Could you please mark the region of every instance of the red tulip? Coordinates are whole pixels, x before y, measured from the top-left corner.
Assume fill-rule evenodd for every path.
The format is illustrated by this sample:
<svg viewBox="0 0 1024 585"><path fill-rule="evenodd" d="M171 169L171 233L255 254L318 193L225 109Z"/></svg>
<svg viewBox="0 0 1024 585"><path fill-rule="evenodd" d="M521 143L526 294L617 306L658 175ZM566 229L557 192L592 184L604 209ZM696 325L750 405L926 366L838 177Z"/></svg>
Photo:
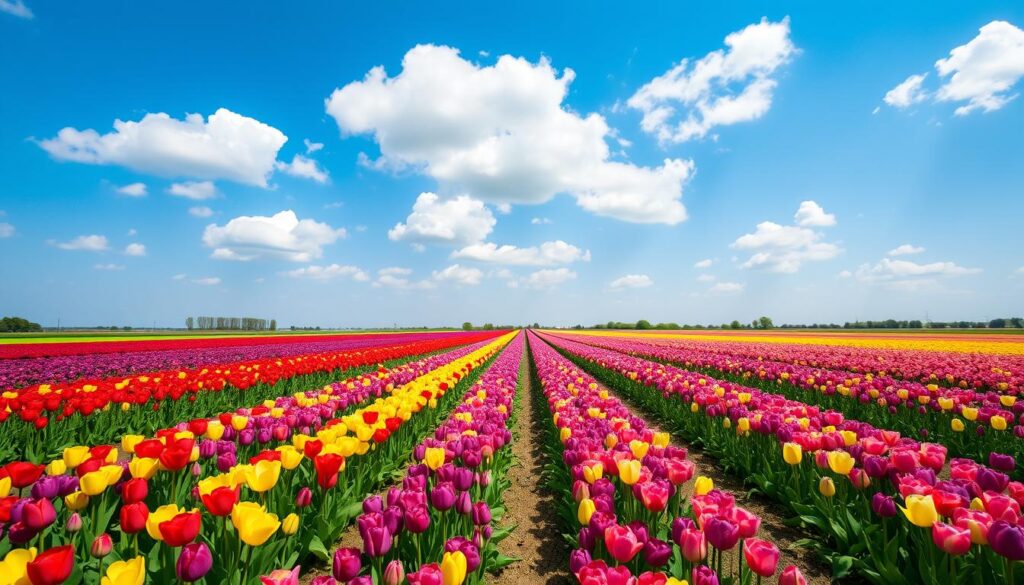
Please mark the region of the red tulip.
<svg viewBox="0 0 1024 585"><path fill-rule="evenodd" d="M135 534L145 529L147 520L149 515L149 511L144 502L137 502L135 503L126 505L121 508L120 513L120 522L121 530L128 534Z"/></svg>
<svg viewBox="0 0 1024 585"><path fill-rule="evenodd" d="M44 529L53 523L56 519L56 512L50 500L45 498L28 501L22 509L22 520L24 524L34 531L38 532Z"/></svg>
<svg viewBox="0 0 1024 585"><path fill-rule="evenodd" d="M612 524L605 529L604 539L609 553L614 559L620 563L626 563L633 559L636 555L643 547L633 532L627 527L616 524Z"/></svg>
<svg viewBox="0 0 1024 585"><path fill-rule="evenodd" d="M148 482L143 478L133 478L124 483L121 492L122 499L127 504L131 504L144 501L148 494Z"/></svg>
<svg viewBox="0 0 1024 585"><path fill-rule="evenodd" d="M317 481L321 488L325 489L329 489L337 484L339 470L344 462L344 458L340 455L332 453L317 455L314 459L314 464L317 475Z"/></svg>
<svg viewBox="0 0 1024 585"><path fill-rule="evenodd" d="M33 585L59 585L69 578L74 567L75 553L72 544L59 547L52 548L40 554L26 566L29 579Z"/></svg>
<svg viewBox="0 0 1024 585"><path fill-rule="evenodd" d="M774 575L780 558L780 551L775 545L764 540L756 538L751 538L744 541L743 550L745 559L748 565L754 573L762 577L769 577Z"/></svg>
<svg viewBox="0 0 1024 585"><path fill-rule="evenodd" d="M158 527L165 543L169 546L174 547L180 547L193 541L199 534L201 527L201 516L199 512L192 512L179 514L170 520L160 523Z"/></svg>
<svg viewBox="0 0 1024 585"><path fill-rule="evenodd" d="M234 489L225 486L217 488L208 494L201 495L201 499L205 507L213 516L222 517L226 516L230 514L235 504L239 501L240 491L240 486Z"/></svg>
<svg viewBox="0 0 1024 585"><path fill-rule="evenodd" d="M971 544L971 533L970 529L953 526L940 522L936 522L932 527L932 536L934 544L948 554L955 556L966 554L970 550Z"/></svg>
<svg viewBox="0 0 1024 585"><path fill-rule="evenodd" d="M6 464L3 469L10 478L12 487L21 489L32 484L41 476L45 469L44 465L36 465L22 461L19 461Z"/></svg>
<svg viewBox="0 0 1024 585"><path fill-rule="evenodd" d="M193 439L181 439L174 441L169 441L167 445L161 453L159 457L160 463L167 469L171 471L179 471L189 464L195 442Z"/></svg>

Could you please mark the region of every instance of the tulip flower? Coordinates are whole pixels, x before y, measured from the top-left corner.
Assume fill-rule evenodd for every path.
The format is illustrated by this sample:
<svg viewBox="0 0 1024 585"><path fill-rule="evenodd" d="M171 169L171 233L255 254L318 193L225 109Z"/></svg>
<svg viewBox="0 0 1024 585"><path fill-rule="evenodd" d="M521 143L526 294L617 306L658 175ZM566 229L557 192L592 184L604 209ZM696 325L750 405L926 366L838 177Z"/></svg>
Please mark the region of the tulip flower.
<svg viewBox="0 0 1024 585"><path fill-rule="evenodd" d="M262 506L248 502L243 502L236 505L231 514L232 522L238 533L239 538L246 544L253 547L262 545L277 531L281 524L276 515L266 512Z"/></svg>
<svg viewBox="0 0 1024 585"><path fill-rule="evenodd" d="M15 585L30 585L29 578L27 574L27 565L35 559L37 552L35 548L17 548L8 552L0 563L0 573L6 580L6 581Z"/></svg>
<svg viewBox="0 0 1024 585"><path fill-rule="evenodd" d="M1001 520L997 520L989 527L988 534L988 541L993 551L1011 561L1020 561L1024 560L1024 527L1012 525L1005 521Z"/></svg>
<svg viewBox="0 0 1024 585"><path fill-rule="evenodd" d="M423 461L431 470L435 471L445 464L446 453L444 448L426 448Z"/></svg>
<svg viewBox="0 0 1024 585"><path fill-rule="evenodd" d="M332 453L314 456L314 465L317 475L317 482L320 487L325 490L332 488L336 485L338 478L338 474L344 463L344 458L340 455Z"/></svg>
<svg viewBox="0 0 1024 585"><path fill-rule="evenodd" d="M884 518L892 517L896 515L897 512L895 503L892 497L882 493L883 492L876 492L872 497L871 506L874 513Z"/></svg>
<svg viewBox="0 0 1024 585"><path fill-rule="evenodd" d="M835 485L833 481L830 477L822 477L819 483L819 492L824 496L830 498L834 496L836 492Z"/></svg>
<svg viewBox="0 0 1024 585"><path fill-rule="evenodd" d="M123 560L114 562L107 568L105 576L101 579L101 585L142 585L146 579L145 558L140 556L130 560Z"/></svg>
<svg viewBox="0 0 1024 585"><path fill-rule="evenodd" d="M737 543L739 539L739 527L734 523L724 519L716 517L713 517L704 522L704 531L707 537L708 542L715 548L722 551L732 549Z"/></svg>
<svg viewBox="0 0 1024 585"><path fill-rule="evenodd" d="M294 535L298 531L300 524L300 520L297 514L293 513L289 513L281 522L281 529L282 533L289 536Z"/></svg>
<svg viewBox="0 0 1024 585"><path fill-rule="evenodd" d="M26 567L28 577L33 585L59 585L69 578L74 567L75 557L74 548L70 545L65 545L47 550L35 557Z"/></svg>
<svg viewBox="0 0 1024 585"><path fill-rule="evenodd" d="M283 569L276 570L265 576L260 576L261 585L299 585L299 577L300 566L296 566L290 571Z"/></svg>
<svg viewBox="0 0 1024 585"><path fill-rule="evenodd" d="M780 576L779 585L807 585L806 579L801 572L796 566L790 565L784 569Z"/></svg>
<svg viewBox="0 0 1024 585"><path fill-rule="evenodd" d="M955 556L966 554L970 550L971 544L971 530L949 525L942 522L936 522L932 527L932 536L934 544L939 548L948 554Z"/></svg>
<svg viewBox="0 0 1024 585"><path fill-rule="evenodd" d="M797 465L801 463L803 454L801 446L798 443L788 442L783 445L783 458L786 463L790 465Z"/></svg>
<svg viewBox="0 0 1024 585"><path fill-rule="evenodd" d="M137 502L137 503L125 505L120 510L120 526L123 533L130 534L134 534L139 532L148 526L149 511L144 502Z"/></svg>
<svg viewBox="0 0 1024 585"><path fill-rule="evenodd" d="M180 547L193 541L199 534L201 527L201 516L199 511L179 513L169 520L159 523L158 527L163 541L169 546L174 547Z"/></svg>
<svg viewBox="0 0 1024 585"><path fill-rule="evenodd" d="M405 575L403 566L401 560L396 559L389 562L384 571L383 576L383 581L384 585L401 585L405 580Z"/></svg>
<svg viewBox="0 0 1024 585"><path fill-rule="evenodd" d="M213 561L212 554L208 546L205 543L200 542L196 543L191 543L184 546L176 564L176 573L179 579L185 582L194 582L204 577L212 567Z"/></svg>
<svg viewBox="0 0 1024 585"><path fill-rule="evenodd" d="M577 512L577 518L581 525L587 526L596 509L594 501L589 498L585 498L580 501Z"/></svg>
<svg viewBox="0 0 1024 585"><path fill-rule="evenodd" d="M634 459L624 459L617 462L617 468L620 480L627 485L634 485L639 480L641 467L641 462Z"/></svg>
<svg viewBox="0 0 1024 585"><path fill-rule="evenodd" d="M747 564L754 573L762 577L770 577L774 575L776 571L780 557L780 551L774 544L758 538L749 538L743 542L743 553Z"/></svg>
<svg viewBox="0 0 1024 585"><path fill-rule="evenodd" d="M705 476L699 476L695 481L693 493L697 496L703 496L710 492L714 487L714 483L712 479Z"/></svg>
<svg viewBox="0 0 1024 585"><path fill-rule="evenodd" d="M916 526L924 528L931 528L934 523L938 520L939 516L935 506L934 501L930 495L924 496L922 495L912 494L907 496L905 500L906 506L900 508L908 520Z"/></svg>
<svg viewBox="0 0 1024 585"><path fill-rule="evenodd" d="M22 516L22 521L30 528L35 531L41 531L52 524L56 519L56 512L52 504L49 499L39 499L30 501L23 506L21 510Z"/></svg>
<svg viewBox="0 0 1024 585"><path fill-rule="evenodd" d="M113 548L113 544L111 536L107 533L103 533L96 537L92 542L90 546L90 555L94 558L104 558L112 552Z"/></svg>
<svg viewBox="0 0 1024 585"><path fill-rule="evenodd" d="M698 565L693 568L691 574L693 585L719 585L718 575L710 568L705 565Z"/></svg>
<svg viewBox="0 0 1024 585"><path fill-rule="evenodd" d="M265 492L274 487L278 481L281 473L282 465L280 461L260 460L254 465L245 467L245 477L246 485L252 490L259 493Z"/></svg>
<svg viewBox="0 0 1024 585"><path fill-rule="evenodd" d="M332 573L335 579L341 582L346 582L358 575L362 567L359 550L355 548L339 548L334 553L332 567Z"/></svg>
<svg viewBox="0 0 1024 585"><path fill-rule="evenodd" d="M443 585L460 585L464 582L467 571L467 562L464 553L460 551L444 553L440 567Z"/></svg>
<svg viewBox="0 0 1024 585"><path fill-rule="evenodd" d="M627 527L616 524L614 524L605 528L604 537L604 541L609 553L614 559L620 563L626 563L632 560L643 547L643 545L638 539L634 532Z"/></svg>

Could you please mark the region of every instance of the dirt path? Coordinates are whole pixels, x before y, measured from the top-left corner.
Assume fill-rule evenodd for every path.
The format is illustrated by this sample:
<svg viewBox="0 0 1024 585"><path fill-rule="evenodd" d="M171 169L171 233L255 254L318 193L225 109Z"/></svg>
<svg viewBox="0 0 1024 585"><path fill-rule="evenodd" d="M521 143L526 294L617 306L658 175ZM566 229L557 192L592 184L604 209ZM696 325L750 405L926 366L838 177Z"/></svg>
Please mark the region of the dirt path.
<svg viewBox="0 0 1024 585"><path fill-rule="evenodd" d="M540 477L543 466L540 444L534 439L544 432L541 419L536 416L534 391L532 387L528 360L524 358L519 377L523 381L516 399L517 417L512 448L518 463L509 470L510 487L504 496L507 511L503 524L518 526L499 546L502 553L522 560L507 567L499 575L489 575L486 579L487 584L506 585L546 584L551 585L571 584L576 581L568 574L568 557L570 550L560 533L554 509L555 497L541 486Z"/></svg>
<svg viewBox="0 0 1024 585"><path fill-rule="evenodd" d="M814 536L799 529L787 526L783 521L789 516L777 504L763 497L749 496L748 490L738 478L722 471L716 460L670 433L674 445L687 449L688 457L697 467L695 477L704 476L711 478L716 487L734 494L738 505L758 515L762 521L758 536L776 544L782 553L779 565L779 572L788 565L796 565L803 573L809 585L826 585L832 583L830 569L811 551L795 545L798 540ZM635 408L626 397L609 388L609 392L619 398L633 414L643 419L651 429L657 432L662 431L653 418ZM725 555L725 566L735 567L737 562L736 555L739 551L738 547ZM692 494L695 478L682 486L683 493L688 499ZM763 583L775 583L775 579L766 579Z"/></svg>

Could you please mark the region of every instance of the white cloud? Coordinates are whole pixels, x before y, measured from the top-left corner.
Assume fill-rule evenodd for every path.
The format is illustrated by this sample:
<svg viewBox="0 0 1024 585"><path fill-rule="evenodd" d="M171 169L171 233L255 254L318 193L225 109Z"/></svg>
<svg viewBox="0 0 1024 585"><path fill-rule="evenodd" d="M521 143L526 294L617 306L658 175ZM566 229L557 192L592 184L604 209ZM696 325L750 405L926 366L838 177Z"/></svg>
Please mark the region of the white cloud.
<svg viewBox="0 0 1024 585"><path fill-rule="evenodd" d="M695 263L694 266L695 268L702 269L711 267L713 263L713 259L704 259Z"/></svg>
<svg viewBox="0 0 1024 585"><path fill-rule="evenodd" d="M717 278L716 276L709 274L701 274L697 276L697 282L714 282Z"/></svg>
<svg viewBox="0 0 1024 585"><path fill-rule="evenodd" d="M116 193L130 197L142 197L147 195L147 184L140 182L136 182L116 188Z"/></svg>
<svg viewBox="0 0 1024 585"><path fill-rule="evenodd" d="M906 260L892 260L888 258L884 258L873 266L869 264L864 264L859 267L855 275L859 281L869 283L888 283L924 277L953 277L979 273L980 269L962 267L952 262L936 262L925 264L920 264Z"/></svg>
<svg viewBox="0 0 1024 585"><path fill-rule="evenodd" d="M545 289L552 288L576 278L577 274L567 268L559 268L555 269L544 269L536 271L528 275L522 282L525 287L536 289Z"/></svg>
<svg viewBox="0 0 1024 585"><path fill-rule="evenodd" d="M181 273L174 275L171 280L181 281L186 279L187 275L183 273Z"/></svg>
<svg viewBox="0 0 1024 585"><path fill-rule="evenodd" d="M32 12L24 2L24 0L0 0L0 12L4 12L25 19L31 19L35 17Z"/></svg>
<svg viewBox="0 0 1024 585"><path fill-rule="evenodd" d="M652 279L648 276L643 274L629 274L613 280L609 285L611 289L616 290L631 288L642 288L651 286L653 283Z"/></svg>
<svg viewBox="0 0 1024 585"><path fill-rule="evenodd" d="M275 164L275 168L289 175L301 178L309 179L322 184L327 182L328 178L328 174L319 165L316 160L309 158L299 154L295 154L291 163L280 161Z"/></svg>
<svg viewBox="0 0 1024 585"><path fill-rule="evenodd" d="M204 206L197 206L193 207L190 207L188 211L190 215L200 218L207 218L213 216L213 211L211 208Z"/></svg>
<svg viewBox="0 0 1024 585"><path fill-rule="evenodd" d="M105 271L120 271L126 268L124 265L121 265L110 263L106 264L96 264L92 267L96 270Z"/></svg>
<svg viewBox="0 0 1024 585"><path fill-rule="evenodd" d="M314 142L307 138L308 139L304 139L304 144L306 148L306 153L311 154L316 152L320 150L324 147L323 143Z"/></svg>
<svg viewBox="0 0 1024 585"><path fill-rule="evenodd" d="M221 279L218 277L206 277L202 278L193 279L191 282L198 285L207 286L213 286L217 285L221 283Z"/></svg>
<svg viewBox="0 0 1024 585"><path fill-rule="evenodd" d="M242 216L232 219L223 227L213 224L207 225L203 237L203 244L214 249L211 257L215 259L247 261L260 258L281 259L296 262L308 262L322 256L322 246L328 245L345 236L345 231L311 219L299 220L293 210L286 210L271 216Z"/></svg>
<svg viewBox="0 0 1024 585"><path fill-rule="evenodd" d="M169 177L185 177L210 180L226 180L263 187L274 170L277 153L288 139L282 132L266 124L221 108L204 120L201 114L187 114L184 120L175 119L164 113L148 113L139 122L115 120L113 132L102 135L91 129L82 131L69 127L62 128L54 138L41 141L40 146L57 159L89 164L110 164L122 166L140 172Z"/></svg>
<svg viewBox="0 0 1024 585"><path fill-rule="evenodd" d="M482 241L492 230L496 222L492 213L482 202L463 195L443 201L437 194L427 192L419 195L405 224L399 223L387 233L391 241L405 241L415 243L440 243L456 245L470 244Z"/></svg>
<svg viewBox="0 0 1024 585"><path fill-rule="evenodd" d="M174 183L166 190L169 194L194 200L203 200L213 198L217 196L217 189L213 182L209 181L190 181L181 183Z"/></svg>
<svg viewBox="0 0 1024 585"><path fill-rule="evenodd" d="M138 232L135 228L130 228L126 233L127 236L132 237L136 236Z"/></svg>
<svg viewBox="0 0 1024 585"><path fill-rule="evenodd" d="M513 245L505 245L499 246L493 243L486 243L474 244L453 252L451 257L501 264L527 266L546 266L590 260L590 252L560 240L542 243L539 247L532 247L520 248Z"/></svg>
<svg viewBox="0 0 1024 585"><path fill-rule="evenodd" d="M102 235L85 235L79 236L67 242L51 242L59 248L65 250L77 250L98 252L107 250L109 247L107 238Z"/></svg>
<svg viewBox="0 0 1024 585"><path fill-rule="evenodd" d="M745 287L745 283L727 282L719 282L709 287L709 292L713 294L729 294L742 292Z"/></svg>
<svg viewBox="0 0 1024 585"><path fill-rule="evenodd" d="M641 125L644 131L655 135L661 143L678 143L705 137L713 128L755 120L765 115L770 108L777 81L772 77L779 68L788 63L798 50L790 40L789 17L774 23L765 19L725 36L726 49L713 51L695 62L685 59L665 73L644 85L627 101L627 105L643 113Z"/></svg>
<svg viewBox="0 0 1024 585"><path fill-rule="evenodd" d="M343 134L373 134L381 153L373 162L363 155L363 165L380 170L410 169L436 179L444 192L459 193L491 203L542 203L563 192L573 195L584 210L632 222L677 224L687 218L681 200L683 187L694 169L691 161L667 159L661 167L641 167L612 160L607 139L613 135L603 116L593 113L583 117L562 105L575 74L570 70L556 71L545 57L535 64L521 58L503 55L492 66L480 66L461 58L455 48L419 44L404 56L402 73L390 78L382 67L374 67L364 79L335 90L326 102L326 110L336 121Z"/></svg>
<svg viewBox="0 0 1024 585"><path fill-rule="evenodd" d="M553 222L549 218L543 217L535 217L531 219L531 224L536 225L543 225L550 224Z"/></svg>
<svg viewBox="0 0 1024 585"><path fill-rule="evenodd" d="M480 284L484 273L479 269L468 267L464 267L458 264L454 264L445 268L440 271L434 271L432 274L434 280L439 281L450 281L458 284L474 286Z"/></svg>
<svg viewBox="0 0 1024 585"><path fill-rule="evenodd" d="M7 238L12 237L15 233L15 228L12 224L5 222L0 222L0 238Z"/></svg>
<svg viewBox="0 0 1024 585"><path fill-rule="evenodd" d="M1012 93L1015 85L1024 75L1024 31L1007 21L992 21L980 28L978 35L968 42L951 50L948 57L935 62L935 67L942 84L932 93L923 89L924 74L914 75L886 94L884 101L891 106L903 108L930 98L937 102L953 102L962 104L955 109L955 115L964 116L978 110L989 112L999 110L1017 97L1018 93Z"/></svg>
<svg viewBox="0 0 1024 585"><path fill-rule="evenodd" d="M839 278L851 278L853 275L852 271L846 270L842 270L838 275Z"/></svg>
<svg viewBox="0 0 1024 585"><path fill-rule="evenodd" d="M288 276L294 278L305 278L324 281L335 279L342 277L349 277L356 281L364 282L369 280L369 276L362 270L356 266L335 264L324 266L312 265L304 268L292 270L285 273Z"/></svg>
<svg viewBox="0 0 1024 585"><path fill-rule="evenodd" d="M928 93L922 89L923 82L927 74L912 75L884 95L883 101L889 105L898 108L905 108L923 101L928 98Z"/></svg>
<svg viewBox="0 0 1024 585"><path fill-rule="evenodd" d="M917 254L925 252L925 248L916 246L909 244L903 244L891 250L886 254L889 256L896 256Z"/></svg>
<svg viewBox="0 0 1024 585"><path fill-rule="evenodd" d="M412 274L412 270L407 268L399 267L389 267L378 270L378 278L373 284L374 287L385 287L403 289L429 289L436 288L435 284L428 280L412 281L407 277Z"/></svg>
<svg viewBox="0 0 1024 585"><path fill-rule="evenodd" d="M146 255L146 249L145 245L138 243L130 243L125 247L124 252L125 255L139 257Z"/></svg>
<svg viewBox="0 0 1024 585"><path fill-rule="evenodd" d="M808 200L801 203L794 217L797 224L801 226L812 227L828 227L836 225L836 216L826 212L819 204L812 200Z"/></svg>

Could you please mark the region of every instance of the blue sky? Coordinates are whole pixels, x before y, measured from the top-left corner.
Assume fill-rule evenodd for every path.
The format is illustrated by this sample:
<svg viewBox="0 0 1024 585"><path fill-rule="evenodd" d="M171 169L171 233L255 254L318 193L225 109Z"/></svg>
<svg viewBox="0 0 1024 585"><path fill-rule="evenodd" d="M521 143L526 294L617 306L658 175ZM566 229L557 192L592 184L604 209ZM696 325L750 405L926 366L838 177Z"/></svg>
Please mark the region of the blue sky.
<svg viewBox="0 0 1024 585"><path fill-rule="evenodd" d="M568 324L640 319L708 324L769 314L779 323L889 318L978 319L1024 313L1023 151L1024 105L1017 96L1024 84L1024 6L1011 2L872 3L841 9L827 3L657 4L627 10L609 3L521 3L495 11L473 4L348 6L324 2L278 8L264 3L178 3L164 7L128 2L76 3L0 0L0 125L0 254L0 311L49 324L179 325L190 313L273 317L283 324L334 326L423 325L481 322Z"/></svg>

